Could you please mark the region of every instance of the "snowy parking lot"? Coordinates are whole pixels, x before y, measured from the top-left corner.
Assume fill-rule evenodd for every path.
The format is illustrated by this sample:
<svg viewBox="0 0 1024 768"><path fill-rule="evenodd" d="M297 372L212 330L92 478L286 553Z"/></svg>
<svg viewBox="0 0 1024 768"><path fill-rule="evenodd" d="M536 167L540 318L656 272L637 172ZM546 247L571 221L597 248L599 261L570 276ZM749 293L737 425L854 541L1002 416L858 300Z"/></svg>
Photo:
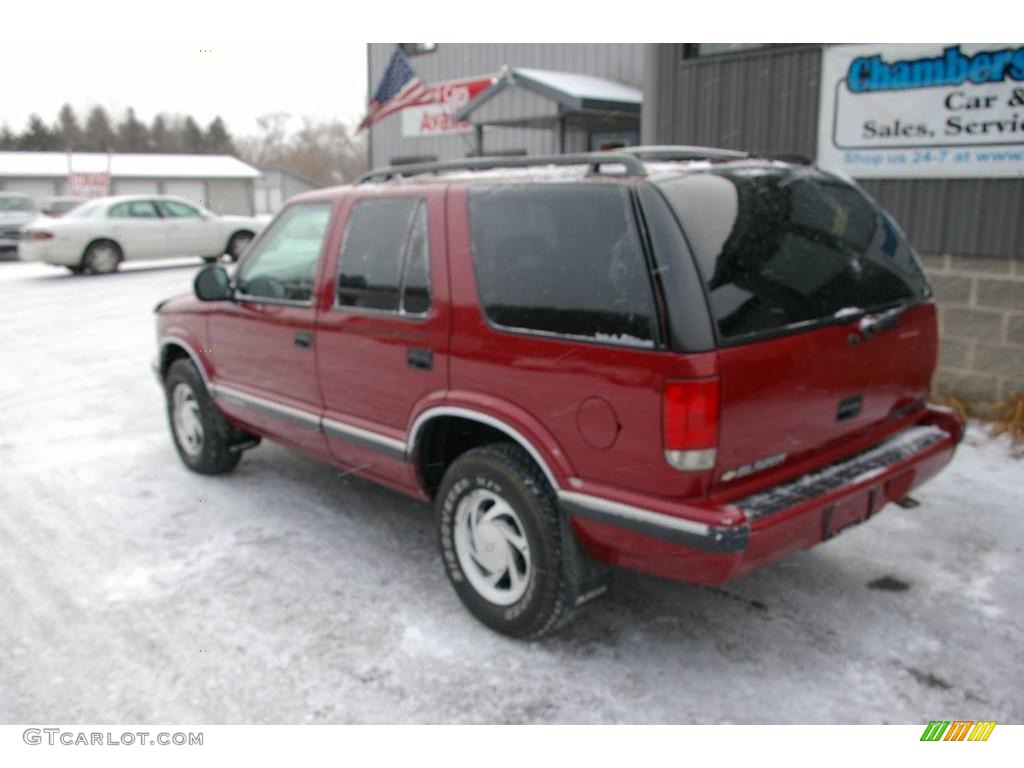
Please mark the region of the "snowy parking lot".
<svg viewBox="0 0 1024 768"><path fill-rule="evenodd" d="M721 723L923 723L935 718L1024 722L1024 462L974 427L953 465L915 496L923 503L913 510L894 507L832 541L723 587L704 588L618 572L609 594L590 605L561 633L533 645L505 639L477 624L457 600L439 563L430 508L268 442L248 453L234 474L205 478L184 469L168 437L162 398L149 366L155 350L153 304L172 293L187 291L199 262L188 260L131 268L109 277L75 278L53 267L0 262L0 723L607 722Z"/></svg>

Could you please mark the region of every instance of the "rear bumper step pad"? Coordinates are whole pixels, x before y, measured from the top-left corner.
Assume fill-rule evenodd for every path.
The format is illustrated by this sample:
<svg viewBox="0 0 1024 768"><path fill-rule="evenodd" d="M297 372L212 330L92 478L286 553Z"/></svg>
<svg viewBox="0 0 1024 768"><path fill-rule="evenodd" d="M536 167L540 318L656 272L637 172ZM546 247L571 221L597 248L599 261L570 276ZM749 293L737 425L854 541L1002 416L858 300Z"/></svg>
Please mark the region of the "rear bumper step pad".
<svg viewBox="0 0 1024 768"><path fill-rule="evenodd" d="M755 520L772 515L837 489L881 474L890 466L924 450L938 441L949 437L949 433L934 425L925 425L911 428L870 449L852 457L807 474L789 482L739 500L733 503L743 510L749 520Z"/></svg>

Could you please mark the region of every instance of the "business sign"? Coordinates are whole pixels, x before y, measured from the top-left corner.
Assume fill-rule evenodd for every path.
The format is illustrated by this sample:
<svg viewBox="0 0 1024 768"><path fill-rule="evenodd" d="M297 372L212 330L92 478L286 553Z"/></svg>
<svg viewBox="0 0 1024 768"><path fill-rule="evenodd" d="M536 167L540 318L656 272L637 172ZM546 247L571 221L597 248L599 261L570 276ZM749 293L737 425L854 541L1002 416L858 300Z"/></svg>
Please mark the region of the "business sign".
<svg viewBox="0 0 1024 768"><path fill-rule="evenodd" d="M109 174L105 172L90 173L86 172L70 172L65 187L66 195L78 197L99 197L109 194Z"/></svg>
<svg viewBox="0 0 1024 768"><path fill-rule="evenodd" d="M819 123L818 164L860 178L1005 177L1024 176L1024 44L875 45L850 45L826 47L823 53Z"/></svg>
<svg viewBox="0 0 1024 768"><path fill-rule="evenodd" d="M456 121L453 116L457 111L491 85L494 80L491 76L443 82L429 86L429 92L418 102L406 107L401 111L402 127L402 135L406 137L415 137L456 134L472 130L472 125L466 121Z"/></svg>

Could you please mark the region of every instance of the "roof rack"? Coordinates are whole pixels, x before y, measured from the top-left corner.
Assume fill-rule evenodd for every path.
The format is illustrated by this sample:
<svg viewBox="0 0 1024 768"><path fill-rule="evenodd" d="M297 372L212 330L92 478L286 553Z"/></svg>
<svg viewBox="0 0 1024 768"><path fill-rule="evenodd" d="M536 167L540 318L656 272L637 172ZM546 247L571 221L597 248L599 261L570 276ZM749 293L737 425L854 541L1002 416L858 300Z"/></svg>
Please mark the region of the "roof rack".
<svg viewBox="0 0 1024 768"><path fill-rule="evenodd" d="M814 165L814 161L812 157L797 153L779 153L771 152L769 153L760 153L756 156L766 159L789 163L795 165Z"/></svg>
<svg viewBox="0 0 1024 768"><path fill-rule="evenodd" d="M649 161L717 160L737 159L750 158L750 154L746 152L710 147L682 145L643 145L624 148L618 151L632 155L642 160Z"/></svg>
<svg viewBox="0 0 1024 768"><path fill-rule="evenodd" d="M408 155L406 156L397 156L390 159L390 166L406 166L414 164L419 164L437 161L437 155Z"/></svg>
<svg viewBox="0 0 1024 768"><path fill-rule="evenodd" d="M524 168L550 165L561 166L584 165L589 166L589 174L594 175L600 174L601 166L612 165L624 166L625 172L620 175L631 176L646 176L645 168L639 157L619 152L594 152L562 155L514 157L491 156L432 163L420 163L386 167L370 171L359 178L355 184L361 184L373 181L386 181L393 178L450 171L467 170L472 171L505 168Z"/></svg>

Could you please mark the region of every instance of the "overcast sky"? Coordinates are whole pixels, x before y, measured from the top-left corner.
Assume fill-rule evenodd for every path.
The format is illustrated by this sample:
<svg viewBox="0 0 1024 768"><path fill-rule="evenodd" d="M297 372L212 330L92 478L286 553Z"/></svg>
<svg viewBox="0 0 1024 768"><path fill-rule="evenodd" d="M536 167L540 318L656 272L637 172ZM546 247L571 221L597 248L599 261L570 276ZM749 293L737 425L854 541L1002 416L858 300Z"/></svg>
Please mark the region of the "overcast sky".
<svg viewBox="0 0 1024 768"><path fill-rule="evenodd" d="M366 102L366 44L340 43L334 46L215 48L203 53L198 47L76 48L0 48L0 79L3 83L0 99L0 125L5 123L13 130L21 132L33 111L52 124L63 102L70 102L84 123L84 113L98 103L118 116L130 105L147 124L159 112L192 114L203 127L219 113L235 137L257 133L256 117L276 110L319 119L340 119L352 123L361 119Z"/></svg>

